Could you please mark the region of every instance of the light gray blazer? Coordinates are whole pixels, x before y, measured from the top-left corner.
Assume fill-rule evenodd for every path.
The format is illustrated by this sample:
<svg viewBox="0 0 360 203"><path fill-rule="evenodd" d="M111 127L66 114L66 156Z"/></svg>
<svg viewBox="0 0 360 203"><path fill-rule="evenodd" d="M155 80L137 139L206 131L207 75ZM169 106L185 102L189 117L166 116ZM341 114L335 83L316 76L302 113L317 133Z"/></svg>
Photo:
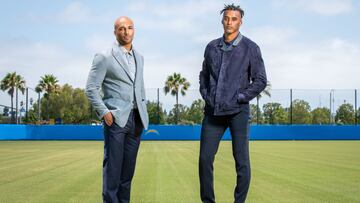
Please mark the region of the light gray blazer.
<svg viewBox="0 0 360 203"><path fill-rule="evenodd" d="M148 115L147 111L143 75L143 56L133 49L136 65L136 71L135 82L131 79L129 70L127 64L117 43L114 43L113 47L104 53L97 53L94 58L87 82L86 87L86 94L100 119L108 112L112 113L115 119L115 123L122 127L126 125L130 113L133 106L134 89L135 87L135 94L137 107L144 127L146 130L148 127ZM103 93L101 97L101 89Z"/></svg>

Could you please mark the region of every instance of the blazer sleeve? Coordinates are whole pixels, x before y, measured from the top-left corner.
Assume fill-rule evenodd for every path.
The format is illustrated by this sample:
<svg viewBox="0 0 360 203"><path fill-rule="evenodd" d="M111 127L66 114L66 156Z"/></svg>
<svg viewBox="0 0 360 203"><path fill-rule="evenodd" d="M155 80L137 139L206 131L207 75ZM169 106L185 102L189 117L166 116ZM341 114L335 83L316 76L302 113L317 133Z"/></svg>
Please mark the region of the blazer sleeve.
<svg viewBox="0 0 360 203"><path fill-rule="evenodd" d="M141 75L142 79L141 77L142 87L141 85L142 100L144 100L146 103L146 94L144 80L144 75L143 77L144 73L144 66L145 68L144 63L144 58L142 55L143 69L143 74Z"/></svg>
<svg viewBox="0 0 360 203"><path fill-rule="evenodd" d="M96 112L99 118L102 119L104 115L111 111L109 111L109 110L104 103L100 94L102 84L104 80L106 73L106 57L101 54L96 54L93 60L93 61L89 75L87 81L86 88L85 92L89 100Z"/></svg>
<svg viewBox="0 0 360 203"><path fill-rule="evenodd" d="M267 78L263 59L261 53L260 48L256 45L249 51L251 52L250 57L251 55L250 62L250 76L251 82L247 89L239 94L238 97L238 102L248 102L257 96L266 88L267 82Z"/></svg>

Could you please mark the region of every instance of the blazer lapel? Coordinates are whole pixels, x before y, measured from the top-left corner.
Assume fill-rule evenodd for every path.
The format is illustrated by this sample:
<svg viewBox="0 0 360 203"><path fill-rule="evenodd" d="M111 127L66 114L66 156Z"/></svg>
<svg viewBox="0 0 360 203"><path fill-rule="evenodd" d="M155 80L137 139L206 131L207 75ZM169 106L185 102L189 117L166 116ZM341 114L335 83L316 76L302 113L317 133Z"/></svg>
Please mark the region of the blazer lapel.
<svg viewBox="0 0 360 203"><path fill-rule="evenodd" d="M122 53L119 47L115 42L112 49L112 54L113 56L119 64L124 70L131 81L134 82L132 78L128 69L127 63L122 55Z"/></svg>

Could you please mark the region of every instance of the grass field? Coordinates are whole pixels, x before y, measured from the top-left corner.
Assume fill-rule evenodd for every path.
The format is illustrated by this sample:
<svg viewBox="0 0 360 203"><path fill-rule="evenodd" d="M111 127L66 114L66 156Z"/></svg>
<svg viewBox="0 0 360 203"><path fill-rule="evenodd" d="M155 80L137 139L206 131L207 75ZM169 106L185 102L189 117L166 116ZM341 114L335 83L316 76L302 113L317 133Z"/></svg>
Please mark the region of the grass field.
<svg viewBox="0 0 360 203"><path fill-rule="evenodd" d="M247 202L341 202L360 202L360 141L252 141L251 146L252 180ZM101 167L103 151L103 141L0 141L0 203L32 202L37 203L47 202L51 203L60 202L66 203L75 202L101 202L101 186L102 182ZM185 141L161 142L143 141L140 148L135 176L132 187L132 203L145 202L162 203L179 202L183 203L200 202L199 193L199 183L197 170L199 146L199 142ZM215 163L215 186L217 202L229 203L233 201L233 190L235 183L235 172L231 149L231 142L222 142Z"/></svg>

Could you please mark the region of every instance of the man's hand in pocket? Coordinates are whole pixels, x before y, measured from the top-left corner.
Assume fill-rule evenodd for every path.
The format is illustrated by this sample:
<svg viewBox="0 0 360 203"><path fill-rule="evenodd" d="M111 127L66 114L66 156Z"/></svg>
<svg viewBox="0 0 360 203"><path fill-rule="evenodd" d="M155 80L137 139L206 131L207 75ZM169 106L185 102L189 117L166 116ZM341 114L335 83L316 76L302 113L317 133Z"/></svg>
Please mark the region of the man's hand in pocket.
<svg viewBox="0 0 360 203"><path fill-rule="evenodd" d="M109 126L111 126L113 123L113 116L111 112L107 112L109 113L105 114L103 118L104 118L105 123Z"/></svg>

